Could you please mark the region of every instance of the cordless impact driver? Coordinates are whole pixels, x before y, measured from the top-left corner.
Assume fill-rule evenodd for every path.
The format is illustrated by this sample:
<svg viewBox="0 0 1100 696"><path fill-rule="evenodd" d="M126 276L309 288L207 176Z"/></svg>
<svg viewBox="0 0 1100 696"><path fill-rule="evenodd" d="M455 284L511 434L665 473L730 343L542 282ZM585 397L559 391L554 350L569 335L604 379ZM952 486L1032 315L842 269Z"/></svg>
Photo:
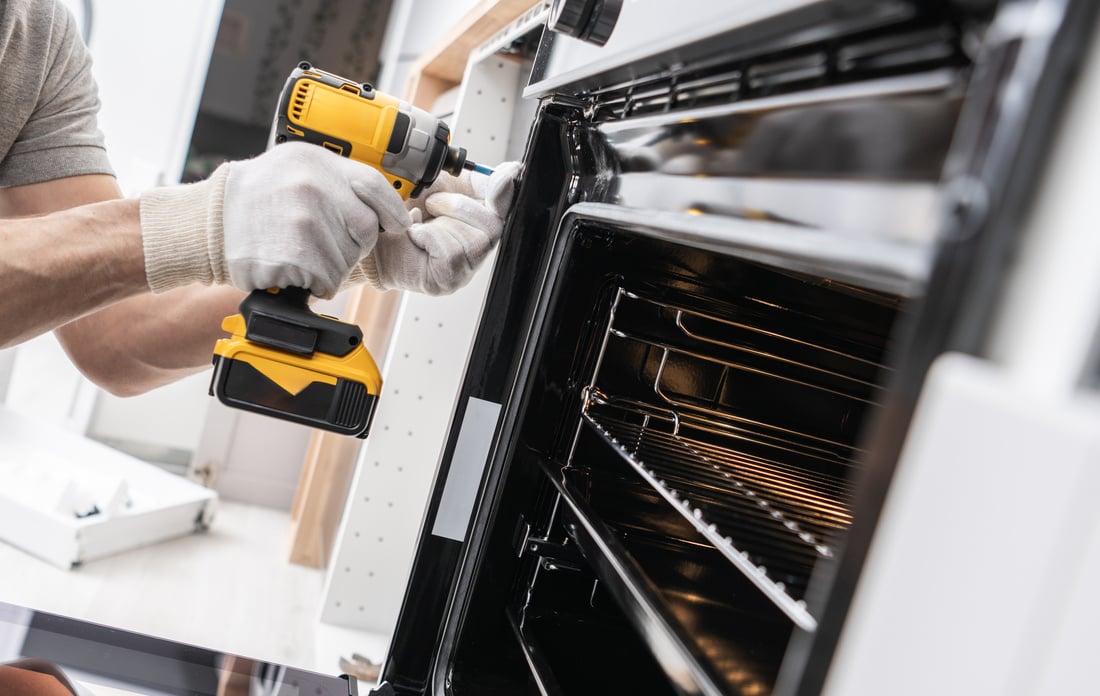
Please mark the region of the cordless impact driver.
<svg viewBox="0 0 1100 696"><path fill-rule="evenodd" d="M221 326L230 336L215 342L210 392L226 405L360 438L367 436L382 384L379 368L364 346L360 327L311 311L308 290L300 288L274 288L253 291L239 304L239 314L226 317ZM432 115L362 83L350 81L302 62L292 71L281 92L267 147L294 140L312 143L380 170L403 198L416 197L444 171L456 176L464 169L492 173L467 159L465 149L452 147L448 125Z"/></svg>

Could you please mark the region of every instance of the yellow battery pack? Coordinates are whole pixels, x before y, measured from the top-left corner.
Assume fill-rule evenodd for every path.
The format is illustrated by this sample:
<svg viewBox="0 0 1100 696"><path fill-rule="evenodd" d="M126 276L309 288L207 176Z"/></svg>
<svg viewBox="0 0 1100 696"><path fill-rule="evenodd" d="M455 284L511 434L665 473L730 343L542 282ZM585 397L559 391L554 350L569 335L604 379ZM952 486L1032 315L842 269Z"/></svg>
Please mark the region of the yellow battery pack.
<svg viewBox="0 0 1100 696"><path fill-rule="evenodd" d="M359 327L311 311L308 307L308 292L297 287L273 291L254 290L240 305L240 313L226 318L221 326L231 336L216 342L214 350L214 371L209 392L226 405L342 434L363 438L368 434L382 380L376 364L362 343L362 333Z"/></svg>

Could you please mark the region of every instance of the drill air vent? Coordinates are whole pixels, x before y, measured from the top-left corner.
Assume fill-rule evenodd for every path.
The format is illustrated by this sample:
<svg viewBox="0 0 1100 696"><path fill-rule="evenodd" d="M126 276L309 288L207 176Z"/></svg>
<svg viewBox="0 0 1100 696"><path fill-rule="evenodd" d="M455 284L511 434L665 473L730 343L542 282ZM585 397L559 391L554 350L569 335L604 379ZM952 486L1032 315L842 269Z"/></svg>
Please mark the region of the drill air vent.
<svg viewBox="0 0 1100 696"><path fill-rule="evenodd" d="M305 81L300 81L291 101L290 110L290 115L293 119L298 120L302 119L303 110L311 88L311 84Z"/></svg>

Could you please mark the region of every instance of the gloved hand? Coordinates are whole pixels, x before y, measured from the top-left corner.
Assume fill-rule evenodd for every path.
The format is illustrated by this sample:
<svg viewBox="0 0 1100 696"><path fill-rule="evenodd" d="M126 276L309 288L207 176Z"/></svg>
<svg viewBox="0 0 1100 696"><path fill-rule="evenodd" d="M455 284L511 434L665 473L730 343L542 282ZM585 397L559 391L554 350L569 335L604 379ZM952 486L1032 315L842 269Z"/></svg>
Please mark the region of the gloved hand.
<svg viewBox="0 0 1100 696"><path fill-rule="evenodd" d="M519 162L506 162L497 167L490 177L465 171L457 178L444 173L416 199L408 202L414 223L407 231L387 231L381 234L373 250L349 277L350 284L366 280L379 290L402 289L433 295L449 294L466 285L499 239L520 169Z"/></svg>
<svg viewBox="0 0 1100 696"><path fill-rule="evenodd" d="M141 195L141 219L147 280L154 293L192 283L229 284L243 290L273 287L303 287L320 297L333 297L345 275L373 248L381 228L401 235L413 222L401 198L379 171L307 143L285 143L249 160L223 164L206 180L193 184L155 189Z"/></svg>

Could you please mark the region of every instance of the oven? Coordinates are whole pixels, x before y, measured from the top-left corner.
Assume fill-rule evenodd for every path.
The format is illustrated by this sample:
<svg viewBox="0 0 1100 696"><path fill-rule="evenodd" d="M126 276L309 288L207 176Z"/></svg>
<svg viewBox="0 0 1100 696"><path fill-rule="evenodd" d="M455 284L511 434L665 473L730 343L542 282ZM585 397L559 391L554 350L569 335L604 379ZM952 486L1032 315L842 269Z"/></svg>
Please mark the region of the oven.
<svg viewBox="0 0 1100 696"><path fill-rule="evenodd" d="M925 373L936 355L974 349L1004 272L997 260L1012 245L1025 189L1033 184L1053 119L1096 15L1093 3L1069 0L1022 2L867 0L553 2L525 96L539 101L517 188L378 694L812 694L823 685ZM484 447L478 447L475 422L491 423Z"/></svg>

